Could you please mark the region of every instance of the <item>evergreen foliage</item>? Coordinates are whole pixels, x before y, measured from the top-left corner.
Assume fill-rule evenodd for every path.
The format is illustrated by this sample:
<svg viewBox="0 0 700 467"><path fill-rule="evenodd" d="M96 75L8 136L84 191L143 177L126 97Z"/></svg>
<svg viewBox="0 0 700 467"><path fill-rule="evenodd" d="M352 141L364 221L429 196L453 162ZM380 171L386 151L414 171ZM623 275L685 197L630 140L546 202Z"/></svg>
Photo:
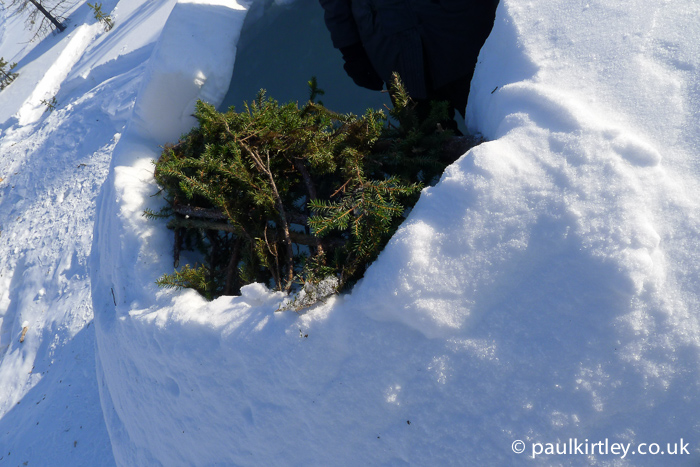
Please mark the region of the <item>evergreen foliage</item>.
<svg viewBox="0 0 700 467"><path fill-rule="evenodd" d="M102 3L96 3L92 4L88 2L87 6L93 10L94 18L98 21L102 23L106 32L110 31L114 26L113 20L110 15L106 14L102 11Z"/></svg>
<svg viewBox="0 0 700 467"><path fill-rule="evenodd" d="M58 103L55 96L54 96L50 99L43 99L39 102L43 105L47 107L46 108L45 112L50 112L56 109Z"/></svg>
<svg viewBox="0 0 700 467"><path fill-rule="evenodd" d="M451 133L435 130L446 117L446 107L439 103L425 122L415 117L414 106L397 77L392 90L395 106L390 112L400 125L388 125L384 112L370 109L362 116L334 113L315 100L322 92L313 78L309 83L310 100L301 107L295 103L280 104L262 92L239 113L232 108L224 114L205 102L197 102L195 116L199 124L174 145L166 146L156 164L155 177L168 204L161 212L146 211L146 217L170 219L167 226L175 231L175 268L183 249L200 251L203 264L162 276L158 282L162 287L192 287L208 298L238 293L242 285L259 281L285 292L297 290L302 294L288 306L297 310L358 280L398 227L407 208L416 202L421 188L441 173L447 163L441 160L440 149Z"/></svg>
<svg viewBox="0 0 700 467"><path fill-rule="evenodd" d="M9 84L17 78L18 73L12 71L17 65L17 63L10 64L4 60L4 58L0 57L0 91L5 89Z"/></svg>

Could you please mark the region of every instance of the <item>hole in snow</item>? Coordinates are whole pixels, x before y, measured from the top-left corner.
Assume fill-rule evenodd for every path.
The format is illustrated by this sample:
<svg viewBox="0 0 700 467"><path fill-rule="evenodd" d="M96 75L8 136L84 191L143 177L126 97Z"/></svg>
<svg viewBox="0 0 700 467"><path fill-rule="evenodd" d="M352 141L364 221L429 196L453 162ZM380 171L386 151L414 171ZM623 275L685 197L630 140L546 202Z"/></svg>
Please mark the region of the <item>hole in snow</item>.
<svg viewBox="0 0 700 467"><path fill-rule="evenodd" d="M297 0L288 5L279 5L268 2L255 2L247 15L238 44L231 84L220 110L226 110L232 105L240 112L243 108L243 103L252 101L260 89L266 89L267 95L282 103L292 101L305 102L308 98L308 88L307 83L312 76L317 76L319 87L326 92L320 99L328 108L337 112L363 114L368 107L379 108L390 104L388 94L366 90L355 85L345 73L340 52L334 49L323 19L323 11L318 0Z"/></svg>

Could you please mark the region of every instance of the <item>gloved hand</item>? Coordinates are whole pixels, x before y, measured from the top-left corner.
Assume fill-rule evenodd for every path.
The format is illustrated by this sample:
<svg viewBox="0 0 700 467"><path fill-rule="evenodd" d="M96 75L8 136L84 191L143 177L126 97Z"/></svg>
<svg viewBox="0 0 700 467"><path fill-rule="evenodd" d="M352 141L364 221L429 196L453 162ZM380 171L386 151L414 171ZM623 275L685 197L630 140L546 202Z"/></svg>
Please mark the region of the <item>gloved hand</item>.
<svg viewBox="0 0 700 467"><path fill-rule="evenodd" d="M344 69L350 78L359 86L372 90L379 91L383 89L384 82L379 76L372 65L362 44L358 43L340 49L345 62Z"/></svg>

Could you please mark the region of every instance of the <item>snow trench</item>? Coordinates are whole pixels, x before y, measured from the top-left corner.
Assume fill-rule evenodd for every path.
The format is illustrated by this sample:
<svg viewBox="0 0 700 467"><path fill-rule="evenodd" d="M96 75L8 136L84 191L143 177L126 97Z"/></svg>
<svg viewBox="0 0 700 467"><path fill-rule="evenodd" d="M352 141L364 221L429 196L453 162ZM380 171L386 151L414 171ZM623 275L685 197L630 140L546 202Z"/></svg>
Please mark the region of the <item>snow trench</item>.
<svg viewBox="0 0 700 467"><path fill-rule="evenodd" d="M511 450L514 440L543 443L572 438L637 443L697 439L700 328L697 317L698 173L686 163L688 147L697 147L698 135L682 133L676 103L697 107L685 92L697 83L698 54L688 53L684 67L662 59L660 48L686 44L672 33L671 19L690 3L678 2L672 13L653 7L656 28L647 28L650 17L636 12L650 8L641 0L621 8L596 3L581 9L580 2L543 1L536 12L528 2L502 0L494 29L483 49L472 86L467 125L488 139L448 168L437 186L426 189L405 223L353 291L301 314L275 312L283 296L257 284L244 287L241 297L223 297L208 303L192 291L159 290L153 282L171 267L171 236L162 222L147 221L140 213L159 206L150 165L162 143L174 140L194 123L189 115L197 97L219 104L228 88L238 36L248 6L233 4L177 3L158 42L130 122L113 153L111 169L101 194L91 262L100 396L117 464L354 465L441 464L514 465L532 460ZM638 115L630 88L658 89L661 82L667 99L657 101L659 113L667 117L659 130ZM580 461L601 466L633 462L603 454L581 457ZM651 32L645 36L621 37L628 26ZM633 458L634 465L654 465L654 456ZM562 461L542 455L538 461L550 466ZM687 24L690 37L700 37L697 25ZM698 459L697 445L688 459ZM611 41L589 41L597 35Z"/></svg>

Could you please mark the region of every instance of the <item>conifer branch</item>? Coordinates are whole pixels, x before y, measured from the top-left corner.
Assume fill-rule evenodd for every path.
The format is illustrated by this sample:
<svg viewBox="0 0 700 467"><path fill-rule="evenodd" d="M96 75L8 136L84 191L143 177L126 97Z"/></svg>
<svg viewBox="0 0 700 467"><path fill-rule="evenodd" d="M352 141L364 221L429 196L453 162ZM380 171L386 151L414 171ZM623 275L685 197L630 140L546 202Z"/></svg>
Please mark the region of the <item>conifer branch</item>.
<svg viewBox="0 0 700 467"><path fill-rule="evenodd" d="M228 232L236 234L241 233L240 228L229 223L217 222L201 219L174 217L168 222L168 227L172 229L182 228L187 229L191 229L210 230Z"/></svg>
<svg viewBox="0 0 700 467"><path fill-rule="evenodd" d="M266 162L264 165L261 156L245 143L241 145L246 149L260 171L265 174L268 178L280 220L285 242L287 257L287 281L285 285L281 290L287 291L291 288L294 278L294 274L293 270L294 266L292 243L290 234L289 225L285 212L284 204L277 188L274 176L270 168L270 161L269 154L266 155Z"/></svg>
<svg viewBox="0 0 700 467"><path fill-rule="evenodd" d="M169 226L176 231L176 260L181 248L199 248L208 259L206 267L184 268L162 284L188 284L209 297L238 292L240 286L252 282L274 282L278 290L291 291L294 281L300 284L319 284L331 276L340 288L358 279L400 223L407 206L416 200L424 181L434 181L449 159L458 157L443 153L450 132L435 132L444 107L436 106L426 122L417 118L414 102L398 88L392 113L399 117L400 127L386 127L384 113L369 110L361 117L331 112L320 103L309 102L300 109L295 103L280 105L262 92L241 112L218 113L213 106L198 101L195 114L200 124L175 145L165 146L154 173L170 206L148 217L170 217ZM316 82L311 81L312 97L318 95ZM306 232L299 232L296 226L302 226Z"/></svg>
<svg viewBox="0 0 700 467"><path fill-rule="evenodd" d="M225 220L229 218L227 214L217 209L207 208L203 208L195 206L179 204L175 202L172 206L172 211L183 216L187 216L206 219L219 220Z"/></svg>

